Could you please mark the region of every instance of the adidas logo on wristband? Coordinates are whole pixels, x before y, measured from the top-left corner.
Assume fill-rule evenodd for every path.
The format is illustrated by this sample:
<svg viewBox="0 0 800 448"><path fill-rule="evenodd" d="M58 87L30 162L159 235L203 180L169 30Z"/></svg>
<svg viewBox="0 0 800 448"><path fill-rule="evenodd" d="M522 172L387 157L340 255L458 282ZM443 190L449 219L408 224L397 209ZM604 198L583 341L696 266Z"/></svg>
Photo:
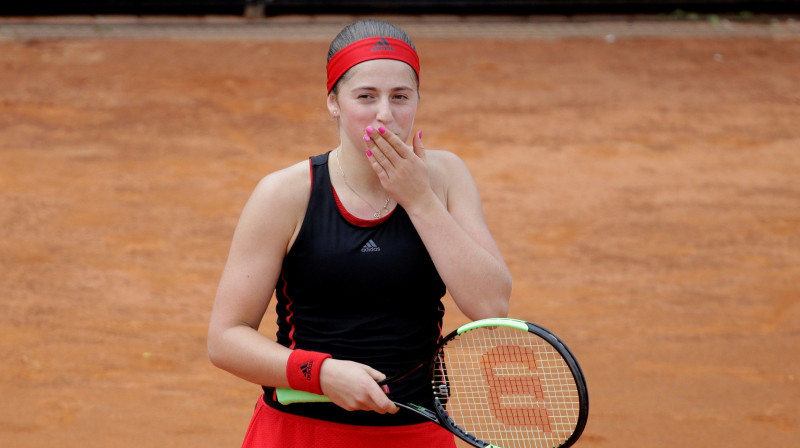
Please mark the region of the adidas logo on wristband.
<svg viewBox="0 0 800 448"><path fill-rule="evenodd" d="M300 366L300 370L307 381L311 381L312 373L313 361L310 360Z"/></svg>

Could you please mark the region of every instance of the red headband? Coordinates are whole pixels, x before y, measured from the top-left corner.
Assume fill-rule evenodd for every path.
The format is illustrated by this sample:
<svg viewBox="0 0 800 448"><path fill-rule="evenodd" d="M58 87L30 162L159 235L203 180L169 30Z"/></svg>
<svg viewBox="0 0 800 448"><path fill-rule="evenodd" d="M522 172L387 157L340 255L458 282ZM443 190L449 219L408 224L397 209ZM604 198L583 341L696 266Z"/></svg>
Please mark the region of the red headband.
<svg viewBox="0 0 800 448"><path fill-rule="evenodd" d="M391 59L404 62L413 68L419 79L420 68L418 54L410 45L401 40L388 37L373 37L360 40L346 46L336 53L327 64L327 87L329 94L335 84L344 73L354 66L362 62L378 59Z"/></svg>

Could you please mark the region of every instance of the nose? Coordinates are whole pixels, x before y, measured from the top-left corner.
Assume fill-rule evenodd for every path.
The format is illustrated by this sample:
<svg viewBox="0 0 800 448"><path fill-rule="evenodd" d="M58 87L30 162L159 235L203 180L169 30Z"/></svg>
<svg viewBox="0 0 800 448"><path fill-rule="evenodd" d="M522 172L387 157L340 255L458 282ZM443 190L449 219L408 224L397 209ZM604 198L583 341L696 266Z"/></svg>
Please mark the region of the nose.
<svg viewBox="0 0 800 448"><path fill-rule="evenodd" d="M387 124L393 120L393 116L390 103L388 99L381 99L378 103L377 107L376 120L383 124Z"/></svg>

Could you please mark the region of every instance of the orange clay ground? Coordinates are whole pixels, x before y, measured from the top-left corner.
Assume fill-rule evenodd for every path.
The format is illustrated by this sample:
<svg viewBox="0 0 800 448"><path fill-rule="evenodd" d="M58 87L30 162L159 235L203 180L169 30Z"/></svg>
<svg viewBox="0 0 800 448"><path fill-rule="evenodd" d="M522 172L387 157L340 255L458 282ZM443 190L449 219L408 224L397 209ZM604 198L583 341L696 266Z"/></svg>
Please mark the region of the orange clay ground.
<svg viewBox="0 0 800 448"><path fill-rule="evenodd" d="M800 433L800 39L724 38L513 39L416 39L422 59L422 100L416 123L428 147L452 150L467 162L480 188L488 221L515 279L511 316L537 322L562 336L583 364L591 394L591 418L579 446L617 448L794 446ZM269 172L336 146L336 131L324 105L325 40L0 40L0 446L45 448L236 447L240 444L260 389L211 366L205 352L206 323L238 214L256 182ZM447 330L466 322L448 298ZM273 313L261 328L267 334L274 332Z"/></svg>

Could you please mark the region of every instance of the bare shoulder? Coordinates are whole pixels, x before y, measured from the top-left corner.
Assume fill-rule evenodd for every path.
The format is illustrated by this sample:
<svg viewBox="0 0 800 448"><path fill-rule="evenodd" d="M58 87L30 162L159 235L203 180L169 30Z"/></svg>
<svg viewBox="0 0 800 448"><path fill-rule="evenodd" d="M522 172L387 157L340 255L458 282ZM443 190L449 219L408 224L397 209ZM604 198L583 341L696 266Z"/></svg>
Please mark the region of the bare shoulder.
<svg viewBox="0 0 800 448"><path fill-rule="evenodd" d="M304 216L310 195L311 183L309 164L307 160L266 175L260 180L245 206L241 219L265 232L271 233L276 236L282 235L288 239L295 233Z"/></svg>
<svg viewBox="0 0 800 448"><path fill-rule="evenodd" d="M458 156L452 152L441 150L426 150L426 158L428 162L428 167L432 185L436 189L441 188L445 191L455 185L460 185L465 182L472 183L472 177L468 168L464 161Z"/></svg>
<svg viewBox="0 0 800 448"><path fill-rule="evenodd" d="M267 175L260 180L253 193L254 197L264 200L284 202L284 205L289 205L299 200L302 204L304 198L307 200L310 194L311 179L310 174L309 162L306 160L274 172Z"/></svg>
<svg viewBox="0 0 800 448"><path fill-rule="evenodd" d="M440 168L444 169L455 168L466 169L466 166L461 158L452 152L443 150L426 150L425 153L431 168Z"/></svg>

